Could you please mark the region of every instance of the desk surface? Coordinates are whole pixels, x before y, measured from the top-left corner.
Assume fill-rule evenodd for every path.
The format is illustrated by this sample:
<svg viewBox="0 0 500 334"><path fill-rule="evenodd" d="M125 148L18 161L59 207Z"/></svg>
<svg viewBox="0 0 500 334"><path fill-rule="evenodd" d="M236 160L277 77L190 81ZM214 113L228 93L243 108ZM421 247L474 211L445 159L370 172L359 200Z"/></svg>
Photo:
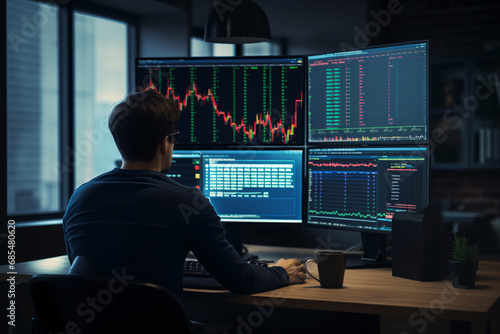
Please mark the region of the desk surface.
<svg viewBox="0 0 500 334"><path fill-rule="evenodd" d="M481 261L477 275L476 288L468 290L453 288L450 281L422 282L392 276L391 268L363 269L347 269L345 275L343 289L322 289L317 281L309 278L304 284L292 285L275 290L247 296L235 295L225 291L185 289L184 296L189 299L195 298L210 302L251 304L256 300L271 299L277 306L304 309L401 316L407 317L421 308L428 309L439 318L463 321L485 321L500 313L500 262L490 261ZM69 268L69 263L66 256L52 258L16 264L16 281L26 283L33 274L66 274ZM271 259L278 258L285 253L287 258L293 256L298 258L310 256L314 250L288 249L258 246L250 247L250 251ZM0 277L3 281L7 276L8 266L0 266ZM310 269L314 270L316 266L312 265Z"/></svg>

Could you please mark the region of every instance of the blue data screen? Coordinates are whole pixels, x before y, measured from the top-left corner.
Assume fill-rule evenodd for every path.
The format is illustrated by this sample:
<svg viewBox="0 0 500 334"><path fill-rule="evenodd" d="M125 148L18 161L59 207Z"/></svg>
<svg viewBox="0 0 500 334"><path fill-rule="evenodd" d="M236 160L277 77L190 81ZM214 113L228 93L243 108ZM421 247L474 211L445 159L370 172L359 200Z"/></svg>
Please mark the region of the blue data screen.
<svg viewBox="0 0 500 334"><path fill-rule="evenodd" d="M210 201L221 218L223 222L274 223L302 223L302 204L303 150L201 150L199 151L179 151L174 154L172 168L168 176L177 177L180 182L186 182L186 177L181 173L186 172L189 179L189 185L197 186ZM175 170L175 161L182 161L183 170Z"/></svg>

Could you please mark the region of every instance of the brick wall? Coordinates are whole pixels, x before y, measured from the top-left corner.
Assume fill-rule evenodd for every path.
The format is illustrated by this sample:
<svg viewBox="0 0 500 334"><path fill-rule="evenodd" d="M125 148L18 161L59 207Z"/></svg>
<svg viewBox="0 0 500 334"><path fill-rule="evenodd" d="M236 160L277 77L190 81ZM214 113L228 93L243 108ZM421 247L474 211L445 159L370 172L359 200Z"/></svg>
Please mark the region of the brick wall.
<svg viewBox="0 0 500 334"><path fill-rule="evenodd" d="M497 33L500 28L498 19L500 10L500 3L495 3L491 1L465 1L437 0L421 2L414 1L407 6L407 17L399 17L395 19L401 21L400 27L394 31L394 35L405 38L406 32L411 31L411 37L416 39L423 37L428 38L431 42L431 50L440 51L483 50L488 41L499 38ZM415 27L419 27L419 29L412 29Z"/></svg>
<svg viewBox="0 0 500 334"><path fill-rule="evenodd" d="M430 201L442 202L443 209L476 212L485 212L500 215L500 171L491 170L493 171L432 171L430 185Z"/></svg>
<svg viewBox="0 0 500 334"><path fill-rule="evenodd" d="M499 34L500 28L500 2L487 0L399 0L403 9L399 14L393 16L391 22L378 37L372 40L373 44L389 43L425 39L429 39L432 52L482 51L498 49L500 38ZM387 0L381 0L374 8L387 6Z"/></svg>
<svg viewBox="0 0 500 334"><path fill-rule="evenodd" d="M382 30L380 34L371 40L371 44L396 43L406 41L426 39L430 40L430 49L432 54L454 54L474 51L478 53L500 49L500 2L489 0L399 0L403 9L399 14L392 16L390 24ZM486 212L500 215L500 170L455 170L439 171L433 170L431 174L430 191L430 200L442 202L444 209L474 212ZM370 9L376 11L387 7L388 0L367 1Z"/></svg>

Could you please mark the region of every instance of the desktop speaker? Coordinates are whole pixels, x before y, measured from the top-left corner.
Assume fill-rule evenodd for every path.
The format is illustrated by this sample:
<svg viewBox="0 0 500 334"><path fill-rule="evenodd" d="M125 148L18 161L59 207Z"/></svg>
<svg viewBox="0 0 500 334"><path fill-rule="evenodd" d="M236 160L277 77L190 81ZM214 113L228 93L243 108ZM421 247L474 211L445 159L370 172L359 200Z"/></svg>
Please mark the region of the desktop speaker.
<svg viewBox="0 0 500 334"><path fill-rule="evenodd" d="M392 272L393 276L401 277L421 281L434 281L442 279L442 266L444 254L441 247L440 226L440 215L435 206L429 205L422 211L415 213L395 213L392 222Z"/></svg>

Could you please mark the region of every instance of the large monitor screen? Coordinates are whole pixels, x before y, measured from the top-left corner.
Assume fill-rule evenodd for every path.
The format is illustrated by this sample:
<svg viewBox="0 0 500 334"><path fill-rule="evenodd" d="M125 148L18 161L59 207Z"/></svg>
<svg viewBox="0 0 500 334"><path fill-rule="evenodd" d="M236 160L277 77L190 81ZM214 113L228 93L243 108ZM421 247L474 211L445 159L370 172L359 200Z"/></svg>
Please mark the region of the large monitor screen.
<svg viewBox="0 0 500 334"><path fill-rule="evenodd" d="M153 89L178 103L181 113L180 121L178 127L181 133L178 144L233 145L248 144L291 145L304 144L304 82L303 57L264 57L218 58L155 58L151 59L141 58L137 59L136 82L138 90Z"/></svg>
<svg viewBox="0 0 500 334"><path fill-rule="evenodd" d="M173 154L173 162L168 176L182 184L199 188L210 200L223 222L258 223L302 223L303 201L303 150L198 150L190 151L176 150Z"/></svg>
<svg viewBox="0 0 500 334"><path fill-rule="evenodd" d="M308 56L308 142L406 142L418 140L424 142L428 140L428 59L427 42L415 43Z"/></svg>
<svg viewBox="0 0 500 334"><path fill-rule="evenodd" d="M427 147L402 147L324 148L309 149L308 154L308 224L313 225L362 231L392 231L392 218L395 212L413 212L424 207L428 199L429 151Z"/></svg>

